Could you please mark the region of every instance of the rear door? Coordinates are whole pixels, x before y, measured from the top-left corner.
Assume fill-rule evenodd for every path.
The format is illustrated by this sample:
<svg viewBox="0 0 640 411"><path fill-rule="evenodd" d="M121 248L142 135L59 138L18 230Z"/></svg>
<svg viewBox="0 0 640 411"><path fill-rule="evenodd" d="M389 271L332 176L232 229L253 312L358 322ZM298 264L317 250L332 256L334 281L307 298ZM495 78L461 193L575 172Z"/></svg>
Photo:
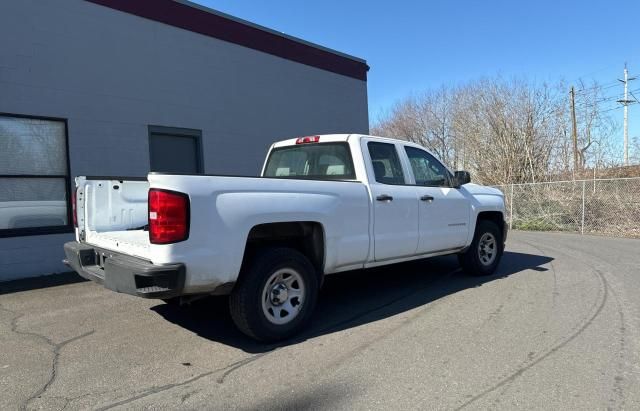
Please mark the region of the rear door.
<svg viewBox="0 0 640 411"><path fill-rule="evenodd" d="M361 143L369 178L369 184L373 199L374 229L374 261L381 261L414 255L417 247L419 237L418 224L418 201L414 186L406 185L407 174L403 168L398 151L399 144L362 139Z"/></svg>
<svg viewBox="0 0 640 411"><path fill-rule="evenodd" d="M431 253L461 247L465 245L469 228L470 208L470 200L458 189L453 187L452 175L443 164L427 151L414 146L404 145L403 150L411 171L411 182L414 186L419 200L419 240L417 250L417 254Z"/></svg>

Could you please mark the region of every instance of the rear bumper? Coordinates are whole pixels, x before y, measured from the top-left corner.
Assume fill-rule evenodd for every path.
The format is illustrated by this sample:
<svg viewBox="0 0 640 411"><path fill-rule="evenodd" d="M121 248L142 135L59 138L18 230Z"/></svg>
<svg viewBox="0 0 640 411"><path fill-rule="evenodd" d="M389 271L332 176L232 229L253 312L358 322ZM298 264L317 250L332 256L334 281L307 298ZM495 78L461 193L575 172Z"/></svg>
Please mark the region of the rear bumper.
<svg viewBox="0 0 640 411"><path fill-rule="evenodd" d="M146 298L160 298L165 299L179 296L182 294L185 282L185 265L180 263L164 265L155 265L145 260L107 250L100 249L89 245L74 241L66 243L64 247L66 258L64 262L81 276L85 278L104 285L108 289L118 292Z"/></svg>

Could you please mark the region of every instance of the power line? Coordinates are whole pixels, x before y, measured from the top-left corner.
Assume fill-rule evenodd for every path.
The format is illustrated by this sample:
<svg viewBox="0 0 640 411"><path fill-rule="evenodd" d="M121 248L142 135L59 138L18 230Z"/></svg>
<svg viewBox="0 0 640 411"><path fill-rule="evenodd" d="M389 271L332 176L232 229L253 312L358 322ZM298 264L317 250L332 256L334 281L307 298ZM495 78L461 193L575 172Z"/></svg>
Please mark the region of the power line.
<svg viewBox="0 0 640 411"><path fill-rule="evenodd" d="M602 103L617 102L620 100L620 94L604 96L603 97L597 98L592 101L585 101L576 103L576 108L586 108L598 106ZM640 88L636 89L628 92L633 95L633 93L640 92ZM633 100L630 104L636 103L640 102L634 95L635 102Z"/></svg>
<svg viewBox="0 0 640 411"><path fill-rule="evenodd" d="M617 100L621 97L617 96L612 96L611 98L603 99L604 100L585 101L576 104L577 109L578 108L588 108L597 107L601 105L607 105L607 103L612 103L617 102Z"/></svg>
<svg viewBox="0 0 640 411"><path fill-rule="evenodd" d="M596 90L598 89L603 90L612 88L618 85L620 83L616 82L611 82L613 83L606 83L602 85L596 85L589 87L579 89L575 90L576 94L577 94L583 93L591 90Z"/></svg>
<svg viewBox="0 0 640 411"><path fill-rule="evenodd" d="M617 102L618 96L613 96L610 98L600 100L588 101L584 101L576 104L576 108L580 108L580 109L597 107L603 105L607 105L607 103L612 103Z"/></svg>
<svg viewBox="0 0 640 411"><path fill-rule="evenodd" d="M601 90L610 89L615 87L619 85L619 80L615 80L615 81L608 82L603 84L596 84L592 86L578 89L575 90L576 94L592 90L601 89ZM636 77L639 75L635 75L635 74L630 77Z"/></svg>
<svg viewBox="0 0 640 411"><path fill-rule="evenodd" d="M609 65L601 67L595 70L578 76L572 77L574 79L573 82L579 81L583 79L593 77L593 75L597 74L613 69L618 65L616 64L609 64ZM576 94L580 91L579 90L575 90ZM618 84L617 81L612 84Z"/></svg>
<svg viewBox="0 0 640 411"><path fill-rule="evenodd" d="M600 113L605 113L623 108L622 106L616 106L618 107L614 107L604 110L600 111Z"/></svg>

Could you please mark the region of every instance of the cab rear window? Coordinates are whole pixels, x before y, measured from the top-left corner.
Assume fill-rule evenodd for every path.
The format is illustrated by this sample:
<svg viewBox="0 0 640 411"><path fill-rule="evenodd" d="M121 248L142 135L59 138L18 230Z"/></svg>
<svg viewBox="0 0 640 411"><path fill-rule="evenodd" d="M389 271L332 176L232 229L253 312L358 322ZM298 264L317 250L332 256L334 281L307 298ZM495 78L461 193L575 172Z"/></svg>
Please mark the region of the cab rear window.
<svg viewBox="0 0 640 411"><path fill-rule="evenodd" d="M346 180L355 179L355 173L348 143L320 143L316 144L302 144L277 148L271 151L264 173L264 177L305 179L333 179Z"/></svg>

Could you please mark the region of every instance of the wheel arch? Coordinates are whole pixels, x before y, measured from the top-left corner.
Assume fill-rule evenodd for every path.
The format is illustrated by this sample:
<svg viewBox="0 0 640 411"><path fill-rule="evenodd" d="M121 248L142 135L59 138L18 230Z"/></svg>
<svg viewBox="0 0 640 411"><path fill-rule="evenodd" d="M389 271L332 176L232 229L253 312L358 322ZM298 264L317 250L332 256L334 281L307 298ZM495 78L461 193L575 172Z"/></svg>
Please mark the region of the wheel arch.
<svg viewBox="0 0 640 411"><path fill-rule="evenodd" d="M320 222L314 221L292 221L288 222L278 222L258 224L254 226L248 231L242 263L243 267L250 262L257 252L261 249L269 247L286 247L294 249L303 254L311 263L315 269L320 285L324 276L324 272L326 253L326 236L324 227Z"/></svg>
<svg viewBox="0 0 640 411"><path fill-rule="evenodd" d="M503 244L506 240L506 223L504 218L504 214L502 211L495 210L491 211L481 211L477 216L474 231L475 234L475 229L480 221L490 221L496 224L500 231L503 237L502 240Z"/></svg>
<svg viewBox="0 0 640 411"><path fill-rule="evenodd" d="M504 228L504 215L502 211L481 211L477 216L477 221L483 220L487 220L496 223L501 230Z"/></svg>

